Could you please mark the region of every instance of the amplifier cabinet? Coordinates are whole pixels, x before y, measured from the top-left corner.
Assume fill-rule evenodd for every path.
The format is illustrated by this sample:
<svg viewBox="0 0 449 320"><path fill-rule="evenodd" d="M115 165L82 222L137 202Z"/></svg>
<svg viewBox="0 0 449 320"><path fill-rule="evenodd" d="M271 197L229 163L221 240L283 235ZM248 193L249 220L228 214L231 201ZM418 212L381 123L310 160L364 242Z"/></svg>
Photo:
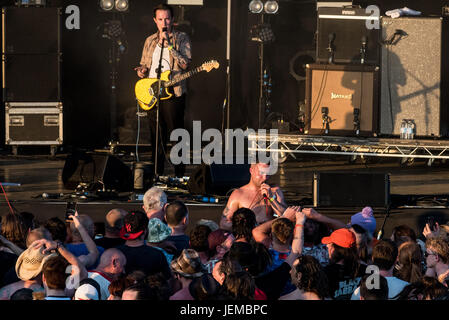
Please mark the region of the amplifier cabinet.
<svg viewBox="0 0 449 320"><path fill-rule="evenodd" d="M378 74L379 70L378 66L358 65L335 65L311 64L306 66L306 101L305 134L322 134L352 136L376 136L378 131Z"/></svg>
<svg viewBox="0 0 449 320"><path fill-rule="evenodd" d="M317 31L316 60L319 63L327 63L329 59L330 53L328 49L330 44L334 49L333 63L361 63L361 48L365 47L365 63L370 64L379 64L380 48L379 42L380 36L380 32L379 28L371 28L373 23L379 23L379 16L373 15L367 10L362 8L320 7L318 10ZM366 27L368 23L370 28Z"/></svg>
<svg viewBox="0 0 449 320"><path fill-rule="evenodd" d="M7 145L61 145L63 142L63 107L61 102L37 102L33 103L15 102L5 102L5 126L6 130L5 137L5 141Z"/></svg>
<svg viewBox="0 0 449 320"><path fill-rule="evenodd" d="M381 73L381 100L380 135L400 135L401 124L403 119L413 120L415 127L415 137L447 137L449 133L448 82L449 73L448 48L449 23L447 17L402 17L396 18L382 17L382 31L383 39Z"/></svg>

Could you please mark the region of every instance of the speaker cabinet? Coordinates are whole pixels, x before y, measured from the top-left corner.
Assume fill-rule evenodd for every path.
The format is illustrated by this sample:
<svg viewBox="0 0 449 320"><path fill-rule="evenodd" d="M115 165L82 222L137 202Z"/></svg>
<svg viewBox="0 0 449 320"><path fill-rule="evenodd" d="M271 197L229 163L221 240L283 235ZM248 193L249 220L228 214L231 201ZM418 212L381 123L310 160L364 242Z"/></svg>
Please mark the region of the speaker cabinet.
<svg viewBox="0 0 449 320"><path fill-rule="evenodd" d="M2 7L3 37L4 45L3 54L47 54L60 52L60 34L61 30L60 25L61 8L51 7L46 8L40 7Z"/></svg>
<svg viewBox="0 0 449 320"><path fill-rule="evenodd" d="M49 102L61 100L60 79L61 41L60 32L61 8L24 7L3 7L2 12L2 44L3 102Z"/></svg>
<svg viewBox="0 0 449 320"><path fill-rule="evenodd" d="M4 67L3 100L10 102L42 102L61 101L60 90L60 54L38 54L34 55L16 54L14 55L5 55L3 63Z"/></svg>
<svg viewBox="0 0 449 320"><path fill-rule="evenodd" d="M305 132L311 134L348 135L360 135L369 136L376 135L378 128L378 67L357 65L334 65L312 64L306 66L306 117Z"/></svg>
<svg viewBox="0 0 449 320"><path fill-rule="evenodd" d="M366 40L366 52L365 63L379 65L379 46L380 32L377 28L367 29L367 23L378 22L379 17L373 16L364 9L358 8L318 7L317 34L316 61L320 63L328 63L330 54L328 50L331 34L334 38L331 43L334 48L334 62L339 63L361 63L362 38Z"/></svg>
<svg viewBox="0 0 449 320"><path fill-rule="evenodd" d="M94 154L82 152L77 152L68 155L63 169L62 178L65 188L75 190L80 183L86 184L90 189L95 190L101 189L110 190L125 192L133 190L133 177L132 170L118 158L109 155L99 154Z"/></svg>
<svg viewBox="0 0 449 320"><path fill-rule="evenodd" d="M386 208L390 202L390 182L388 174L378 173L324 172L319 173L314 173L313 190L313 197L314 207L364 207L366 206Z"/></svg>
<svg viewBox="0 0 449 320"><path fill-rule="evenodd" d="M209 165L203 164L195 169L189 179L188 186L189 192L192 194L207 195L221 195L223 196L228 195L229 191L234 188L238 188L248 183L250 178L250 174L249 170L250 166L249 164L213 164Z"/></svg>
<svg viewBox="0 0 449 320"><path fill-rule="evenodd" d="M387 135L399 135L402 119L414 120L415 126L415 137L439 137L448 135L448 111L447 100L448 90L447 86L448 68L448 54L447 45L448 27L447 18L435 17L402 17L393 19L384 16L381 21L382 27L382 35L384 44L382 48L381 99L380 133ZM390 40L391 44L386 43Z"/></svg>

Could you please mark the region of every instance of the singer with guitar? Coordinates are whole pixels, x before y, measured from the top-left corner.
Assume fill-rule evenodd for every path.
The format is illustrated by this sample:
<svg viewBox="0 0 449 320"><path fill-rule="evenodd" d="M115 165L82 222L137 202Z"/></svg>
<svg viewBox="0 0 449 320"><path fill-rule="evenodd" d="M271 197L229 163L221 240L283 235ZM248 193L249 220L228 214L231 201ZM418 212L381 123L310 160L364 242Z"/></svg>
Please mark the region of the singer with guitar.
<svg viewBox="0 0 449 320"><path fill-rule="evenodd" d="M153 9L154 21L157 27L158 31L147 38L144 45L141 58L140 65L133 70L137 71L138 78L157 78L158 72L162 73L168 71L174 76L187 69L191 60L191 45L189 37L186 33L177 31L173 29L174 16L172 7L165 4L160 4ZM165 155L167 143L170 132L175 129L184 127L184 113L187 89L185 80L178 83L169 89L173 91L173 95L170 99L160 100L159 109L159 140L157 160L157 174L162 176L164 169ZM152 150L152 160L154 163L155 158L156 132L156 108L149 110L150 127ZM175 176L182 177L185 172L185 164L175 165ZM161 69L158 71L160 63Z"/></svg>
<svg viewBox="0 0 449 320"><path fill-rule="evenodd" d="M255 214L256 220L259 225L267 221L274 219L275 216L281 216L287 207L282 191L279 187L272 187L267 184L266 183L269 166L263 163L251 164L250 171L250 179L249 183L233 191L229 198L220 221L220 228L226 230L231 230L232 226L232 216L236 210L243 207L251 209Z"/></svg>

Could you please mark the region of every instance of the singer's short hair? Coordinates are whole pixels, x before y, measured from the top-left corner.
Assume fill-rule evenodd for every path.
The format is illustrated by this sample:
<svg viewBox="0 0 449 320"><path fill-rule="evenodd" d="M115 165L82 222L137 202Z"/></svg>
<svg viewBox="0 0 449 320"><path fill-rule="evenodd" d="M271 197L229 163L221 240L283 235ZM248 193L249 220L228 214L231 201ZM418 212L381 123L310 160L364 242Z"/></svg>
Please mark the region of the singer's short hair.
<svg viewBox="0 0 449 320"><path fill-rule="evenodd" d="M174 17L174 13L173 8L169 5L163 3L153 8L154 19L156 17L156 13L158 10L169 11L172 18Z"/></svg>

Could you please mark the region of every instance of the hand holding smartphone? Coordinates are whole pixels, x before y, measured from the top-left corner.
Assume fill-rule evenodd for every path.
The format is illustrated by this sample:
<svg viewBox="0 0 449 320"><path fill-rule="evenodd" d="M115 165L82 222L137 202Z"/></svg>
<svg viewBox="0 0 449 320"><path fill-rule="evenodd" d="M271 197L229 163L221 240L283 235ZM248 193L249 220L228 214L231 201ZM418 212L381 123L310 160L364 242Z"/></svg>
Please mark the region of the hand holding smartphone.
<svg viewBox="0 0 449 320"><path fill-rule="evenodd" d="M428 218L427 216L426 222L429 226L429 227L432 232L436 230L436 226L434 217L433 216L429 216Z"/></svg>
<svg viewBox="0 0 449 320"><path fill-rule="evenodd" d="M75 213L77 210L77 203L75 202L69 201L68 203L67 201L65 217L66 221L73 221L73 219L69 217L76 214Z"/></svg>

